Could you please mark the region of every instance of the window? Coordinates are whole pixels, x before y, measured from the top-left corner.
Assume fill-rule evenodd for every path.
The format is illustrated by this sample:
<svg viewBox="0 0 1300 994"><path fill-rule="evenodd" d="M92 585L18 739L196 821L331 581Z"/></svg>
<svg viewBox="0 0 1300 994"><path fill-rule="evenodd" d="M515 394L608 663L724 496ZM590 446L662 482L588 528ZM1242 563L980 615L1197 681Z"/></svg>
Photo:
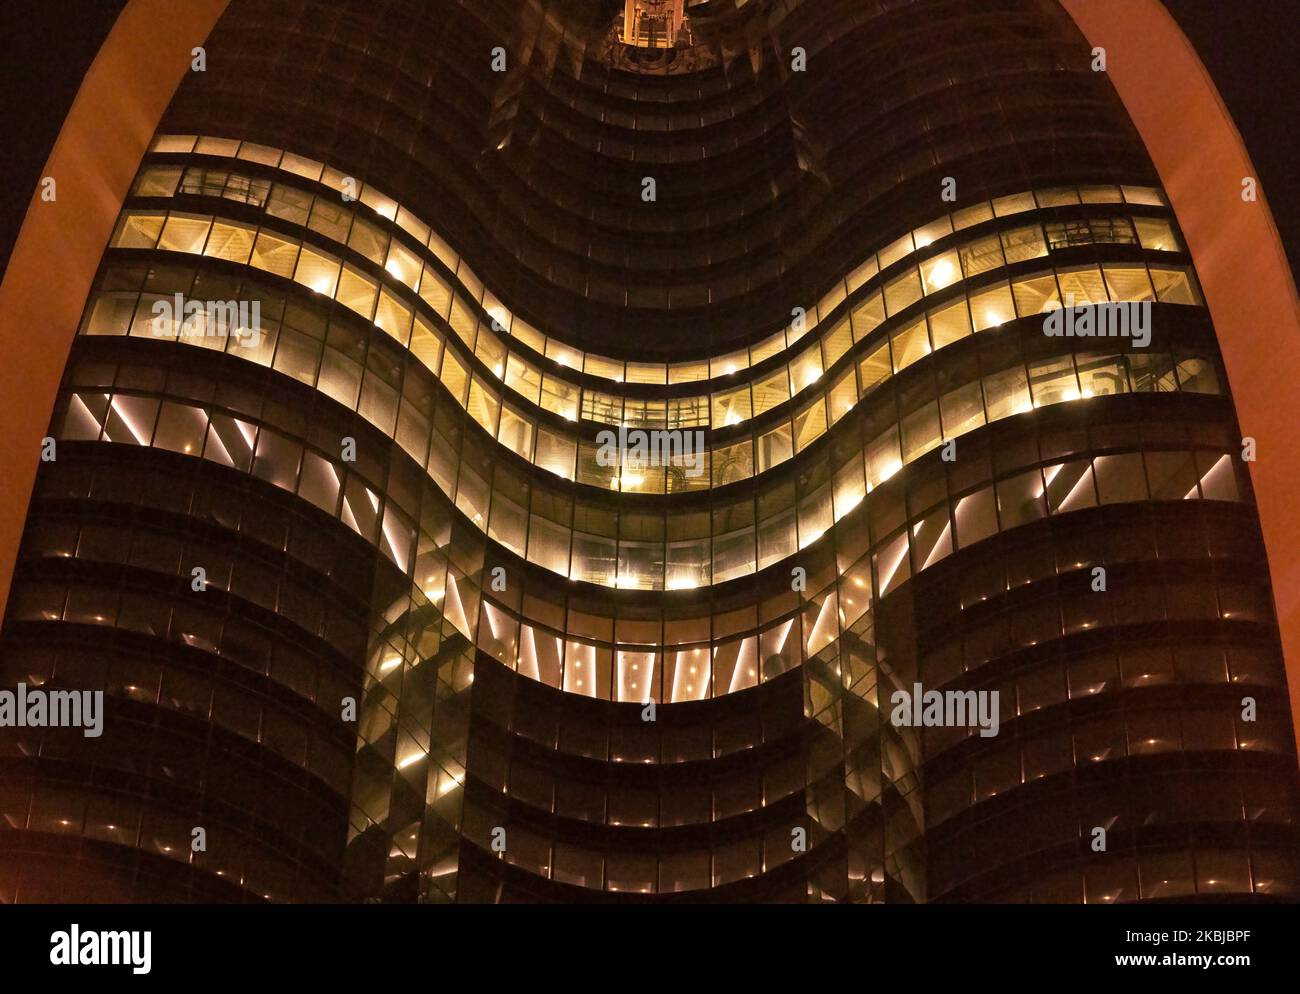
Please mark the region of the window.
<svg viewBox="0 0 1300 994"><path fill-rule="evenodd" d="M1160 192L1154 188L1131 186L1121 186L1125 200L1129 203L1152 206L1166 206L1166 202Z"/></svg>
<svg viewBox="0 0 1300 994"><path fill-rule="evenodd" d="M180 179L182 169L178 166L149 166L141 172L132 191L132 196L151 197L172 197Z"/></svg>
<svg viewBox="0 0 1300 994"><path fill-rule="evenodd" d="M1177 252L1182 251L1182 247L1173 231L1172 226L1168 220L1161 218L1136 218L1135 223L1142 248L1158 251Z"/></svg>
<svg viewBox="0 0 1300 994"><path fill-rule="evenodd" d="M909 234L903 236L880 251L879 256L879 268L883 270L914 252L913 237Z"/></svg>
<svg viewBox="0 0 1300 994"><path fill-rule="evenodd" d="M754 465L752 440L748 438L738 443L722 447L713 452L712 480L715 487L752 478Z"/></svg>
<svg viewBox="0 0 1300 994"><path fill-rule="evenodd" d="M1180 389L1189 392L1216 394L1221 392L1215 363L1210 360L1198 358L1189 358L1178 361L1177 372Z"/></svg>
<svg viewBox="0 0 1300 994"><path fill-rule="evenodd" d="M952 221L954 230L961 230L992 219L994 215L991 205L987 202L984 202L953 212Z"/></svg>
<svg viewBox="0 0 1300 994"><path fill-rule="evenodd" d="M94 296L83 326L82 333L92 335L126 335L135 309L138 295L134 293L99 293Z"/></svg>
<svg viewBox="0 0 1300 994"><path fill-rule="evenodd" d="M854 293L869 280L878 274L879 270L876 257L872 255L852 272L846 280L846 290L848 294Z"/></svg>
<svg viewBox="0 0 1300 994"><path fill-rule="evenodd" d="M1152 286L1145 267L1139 266L1127 266L1105 265L1103 269L1112 299L1119 301L1141 301L1153 299Z"/></svg>
<svg viewBox="0 0 1300 994"><path fill-rule="evenodd" d="M698 382L708 378L708 368L707 363L691 363L669 366L669 384L674 384L690 382Z"/></svg>
<svg viewBox="0 0 1300 994"><path fill-rule="evenodd" d="M878 348L860 361L859 366L859 375L863 396L892 375L892 371L889 344L885 341Z"/></svg>
<svg viewBox="0 0 1300 994"><path fill-rule="evenodd" d="M1128 392L1129 388L1124 358L1119 355L1101 355L1082 353L1075 355L1081 386L1082 397L1104 396Z"/></svg>
<svg viewBox="0 0 1300 994"><path fill-rule="evenodd" d="M1117 455L1097 457L1093 462L1100 502L1104 504L1147 500L1147 492L1142 455L1137 452Z"/></svg>
<svg viewBox="0 0 1300 994"><path fill-rule="evenodd" d="M266 207L267 214L296 225L306 226L310 212L312 197L303 191L277 183L273 188Z"/></svg>
<svg viewBox="0 0 1300 994"><path fill-rule="evenodd" d="M748 353L742 351L711 359L709 363L711 377L715 378L732 374L749 366Z"/></svg>
<svg viewBox="0 0 1300 994"><path fill-rule="evenodd" d="M1033 361L1030 365L1029 374L1034 406L1040 407L1060 402L1079 399L1080 395L1072 359L1069 355L1050 359Z"/></svg>
<svg viewBox="0 0 1300 994"><path fill-rule="evenodd" d="M415 319L410 351L428 370L434 371L438 369L442 345L442 339L423 318L417 315ZM536 395L531 398L536 402Z"/></svg>
<svg viewBox="0 0 1300 994"><path fill-rule="evenodd" d="M712 423L715 428L719 428L737 424L750 419L753 415L749 386L746 385L725 393L715 394L713 400ZM765 390L764 397L772 399L775 395L777 403L786 398L780 397L781 387L773 378L758 386ZM781 385L785 383L786 379L785 369L778 374ZM774 395L771 390L777 391Z"/></svg>
<svg viewBox="0 0 1300 994"><path fill-rule="evenodd" d="M920 268L926 295L930 294L953 284L963 278L958 252L950 251L922 263Z"/></svg>
<svg viewBox="0 0 1300 994"><path fill-rule="evenodd" d="M436 315L445 319L448 313L452 297L452 292L448 283L439 276L432 266L426 264L424 269L419 287L419 295Z"/></svg>
<svg viewBox="0 0 1300 994"><path fill-rule="evenodd" d="M892 346L896 372L900 372L908 366L930 353L930 347L925 320L921 318L911 325L896 332L892 337Z"/></svg>
<svg viewBox="0 0 1300 994"><path fill-rule="evenodd" d="M984 377L984 392L986 398L989 422L1032 410L1027 379L1025 371L1021 365Z"/></svg>
<svg viewBox="0 0 1300 994"><path fill-rule="evenodd" d="M281 162L281 169L315 182L319 181L323 170L323 163L301 156L285 153Z"/></svg>
<svg viewBox="0 0 1300 994"><path fill-rule="evenodd" d="M794 438L796 450L801 451L826 432L827 423L825 401L819 394L812 403L796 414L794 421Z"/></svg>
<svg viewBox="0 0 1300 994"><path fill-rule="evenodd" d="M232 173L226 183L225 189L221 196L237 202L246 203L259 208L265 204L269 195L271 185L269 180Z"/></svg>
<svg viewBox="0 0 1300 994"><path fill-rule="evenodd" d="M822 345L824 357L824 369L829 370L851 348L853 341L849 318L843 318L822 341Z"/></svg>
<svg viewBox="0 0 1300 994"><path fill-rule="evenodd" d="M1121 203L1123 199L1118 187L1112 186L1086 186L1080 188L1080 195L1082 203Z"/></svg>
<svg viewBox="0 0 1300 994"><path fill-rule="evenodd" d="M952 233L953 227L949 217L945 215L933 222L914 231L913 235L914 241L918 250L925 248L935 241Z"/></svg>
<svg viewBox="0 0 1300 994"><path fill-rule="evenodd" d="M339 280L336 300L368 320L373 316L378 292L377 284L371 279L345 263Z"/></svg>
<svg viewBox="0 0 1300 994"><path fill-rule="evenodd" d="M1007 262L1011 264L1047 255L1047 249L1041 229L1036 225L1005 231L1001 236Z"/></svg>
<svg viewBox="0 0 1300 994"><path fill-rule="evenodd" d="M954 519L958 547L964 549L996 533L998 529L996 507L993 488L989 487L958 500L954 509Z"/></svg>
<svg viewBox="0 0 1300 994"><path fill-rule="evenodd" d="M377 265L383 264L388 243L388 235L371 222L358 217L354 222L348 243L350 247Z"/></svg>
<svg viewBox="0 0 1300 994"><path fill-rule="evenodd" d="M129 248L152 249L157 241L165 220L165 214L134 211L123 212L110 244L113 248Z"/></svg>
<svg viewBox="0 0 1300 994"><path fill-rule="evenodd" d="M265 230L259 234L253 250L251 265L287 279L293 274L299 247L298 243L274 236Z"/></svg>
<svg viewBox="0 0 1300 994"><path fill-rule="evenodd" d="M409 339L412 316L410 308L395 296L385 287L380 294L374 320L375 325L402 345L406 345Z"/></svg>
<svg viewBox="0 0 1300 994"><path fill-rule="evenodd" d="M256 226L219 220L214 225L205 250L204 255L242 264L248 263L252 250L256 234Z"/></svg>
<svg viewBox="0 0 1300 994"><path fill-rule="evenodd" d="M950 304L929 312L929 319L931 335L935 349L940 349L971 334L971 324L965 297L960 297Z"/></svg>
<svg viewBox="0 0 1300 994"><path fill-rule="evenodd" d="M177 452L197 455L201 452L208 425L207 416L201 408L165 401L162 406L153 446Z"/></svg>
<svg viewBox="0 0 1300 994"><path fill-rule="evenodd" d="M830 420L832 424L836 422L847 413L855 404L857 400L857 387L853 369L849 368L833 383L828 394L830 409Z"/></svg>
<svg viewBox="0 0 1300 994"><path fill-rule="evenodd" d="M860 341L885 321L885 314L883 298L880 293L875 293L861 304L853 311L851 320L855 341Z"/></svg>
<svg viewBox="0 0 1300 994"><path fill-rule="evenodd" d="M1108 298L1105 286L1099 269L1095 266L1065 268L1058 270L1058 278L1064 307L1076 307L1107 302Z"/></svg>
<svg viewBox="0 0 1300 994"><path fill-rule="evenodd" d="M168 217L158 244L160 250L183 252L196 254L202 251L212 220L211 216L187 214L172 212Z"/></svg>
<svg viewBox="0 0 1300 994"><path fill-rule="evenodd" d="M821 351L817 344L808 349L791 363L790 367L791 393L797 393L807 388L820 379L823 372L821 361Z"/></svg>
<svg viewBox="0 0 1300 994"><path fill-rule="evenodd" d="M981 273L1005 266L1001 242L996 235L990 235L961 246L958 251L964 273L968 279Z"/></svg>
<svg viewBox="0 0 1300 994"><path fill-rule="evenodd" d="M941 444L942 440L938 404L936 400L931 402L905 416L902 420L903 451L902 460L905 465Z"/></svg>
<svg viewBox="0 0 1300 994"><path fill-rule="evenodd" d="M1183 268L1159 266L1151 266L1151 274L1157 298L1162 302L1195 305L1202 304L1201 297L1189 270Z"/></svg>
<svg viewBox="0 0 1300 994"><path fill-rule="evenodd" d="M921 298L922 293L918 270L910 269L890 281L886 286L884 292L886 306L890 316L895 315Z"/></svg>
<svg viewBox="0 0 1300 994"><path fill-rule="evenodd" d="M332 240L345 244L352 221L352 212L342 204L335 203L326 198L315 198L308 226L313 230Z"/></svg>
<svg viewBox="0 0 1300 994"><path fill-rule="evenodd" d="M1036 196L1039 207L1044 208L1078 204L1080 200L1078 192L1073 188L1065 187L1037 191Z"/></svg>
<svg viewBox="0 0 1300 994"><path fill-rule="evenodd" d="M415 290L418 284L421 270L421 263L413 252L394 239L389 248L388 257L384 267L388 273L411 290Z"/></svg>
<svg viewBox="0 0 1300 994"><path fill-rule="evenodd" d="M764 472L792 457L792 445L791 426L787 423L777 427L759 438L758 443L759 471Z"/></svg>
<svg viewBox="0 0 1300 994"><path fill-rule="evenodd" d="M1030 192L1026 192L1018 194L998 198L993 201L993 211L998 218L1035 209L1034 195Z"/></svg>
<svg viewBox="0 0 1300 994"><path fill-rule="evenodd" d="M579 391L577 387L546 373L543 382L541 396L541 407L573 422L578 419L578 409Z"/></svg>
<svg viewBox="0 0 1300 994"><path fill-rule="evenodd" d="M327 297L332 298L336 289L341 263L339 259L304 246L299 256L294 275L295 281Z"/></svg>
<svg viewBox="0 0 1300 994"><path fill-rule="evenodd" d="M944 434L945 438L952 438L982 426L984 422L984 411L981 384L977 381L953 390L944 395L941 402L941 408Z"/></svg>
<svg viewBox="0 0 1300 994"><path fill-rule="evenodd" d="M1001 325L1013 319L1015 315L1011 294L1006 283L1002 283L980 293L972 295L970 302L975 330L980 331Z"/></svg>
<svg viewBox="0 0 1300 994"><path fill-rule="evenodd" d="M1043 478L1041 472L1036 469L999 481L996 487L999 512L1003 529L1011 529L1046 516Z"/></svg>

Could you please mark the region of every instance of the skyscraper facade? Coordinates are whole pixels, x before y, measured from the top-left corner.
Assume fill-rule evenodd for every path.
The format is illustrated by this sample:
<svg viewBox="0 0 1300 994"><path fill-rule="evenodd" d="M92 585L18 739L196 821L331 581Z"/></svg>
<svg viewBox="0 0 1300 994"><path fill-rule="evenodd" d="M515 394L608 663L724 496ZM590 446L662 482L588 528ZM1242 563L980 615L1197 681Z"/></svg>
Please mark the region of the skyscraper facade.
<svg viewBox="0 0 1300 994"><path fill-rule="evenodd" d="M1299 887L1295 742L1270 576L1234 401L1194 262L1150 157L1091 47L1056 0L709 0L231 1L166 111L103 254L58 394L0 636L3 688L103 691L103 734L68 727L0 727L0 895L9 900L1082 902L1293 899Z"/></svg>

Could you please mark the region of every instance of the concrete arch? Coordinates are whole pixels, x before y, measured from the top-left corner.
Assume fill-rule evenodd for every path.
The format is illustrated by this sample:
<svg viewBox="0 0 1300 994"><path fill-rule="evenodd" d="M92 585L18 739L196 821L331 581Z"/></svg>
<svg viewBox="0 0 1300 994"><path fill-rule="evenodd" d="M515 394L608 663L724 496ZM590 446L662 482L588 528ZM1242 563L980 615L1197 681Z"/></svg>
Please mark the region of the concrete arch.
<svg viewBox="0 0 1300 994"><path fill-rule="evenodd" d="M1300 307L1294 279L1262 187L1253 202L1243 201L1243 178L1257 176L1244 143L1215 86L1188 39L1159 0L1061 0L1091 44L1106 49L1107 70L1158 171L1188 243L1214 323L1243 434L1257 440L1258 459L1249 466L1268 555L1289 686L1293 727L1300 729L1300 501L1296 496L1296 463L1300 456Z"/></svg>
<svg viewBox="0 0 1300 994"><path fill-rule="evenodd" d="M56 200L44 202L40 183L33 194L0 290L0 464L3 468L3 498L0 502L0 610L5 604L52 407L82 309L112 227L142 157L184 73L190 69L193 48L203 44L229 0L130 0L87 72L41 174L56 179Z"/></svg>

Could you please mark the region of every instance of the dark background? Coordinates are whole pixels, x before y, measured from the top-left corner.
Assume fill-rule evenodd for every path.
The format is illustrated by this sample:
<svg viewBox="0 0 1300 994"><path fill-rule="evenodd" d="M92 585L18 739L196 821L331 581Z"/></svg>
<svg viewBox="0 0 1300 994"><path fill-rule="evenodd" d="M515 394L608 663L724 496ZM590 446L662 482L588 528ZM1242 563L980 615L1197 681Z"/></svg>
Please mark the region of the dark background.
<svg viewBox="0 0 1300 994"><path fill-rule="evenodd" d="M1300 268L1300 197L1293 192L1291 171L1300 158L1300 38L1295 27L1300 21L1300 0L1164 0L1207 66L1243 136L1285 244L1293 273ZM75 96L82 77L126 0L0 0L0 268L7 262L31 196L62 121Z"/></svg>

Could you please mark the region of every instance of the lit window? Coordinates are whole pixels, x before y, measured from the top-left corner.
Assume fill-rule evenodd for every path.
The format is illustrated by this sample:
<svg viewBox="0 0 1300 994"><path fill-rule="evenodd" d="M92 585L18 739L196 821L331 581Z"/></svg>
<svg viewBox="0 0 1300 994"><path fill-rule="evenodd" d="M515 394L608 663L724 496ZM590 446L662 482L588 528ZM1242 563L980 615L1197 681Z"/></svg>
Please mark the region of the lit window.
<svg viewBox="0 0 1300 994"><path fill-rule="evenodd" d="M899 372L908 366L929 354L931 350L928 338L925 320L921 318L909 326L896 332L892 337L892 343L895 366L895 372Z"/></svg>
<svg viewBox="0 0 1300 994"><path fill-rule="evenodd" d="M249 260L256 235L256 226L234 222L219 220L215 222L204 253L205 255L245 265Z"/></svg>
<svg viewBox="0 0 1300 994"><path fill-rule="evenodd" d="M171 212L163 229L158 248L164 250L199 254L202 250L213 220L211 216L186 214Z"/></svg>
<svg viewBox="0 0 1300 994"><path fill-rule="evenodd" d="M341 263L337 258L304 246L299 256L294 274L295 281L328 298L332 298L337 286Z"/></svg>
<svg viewBox="0 0 1300 994"><path fill-rule="evenodd" d="M997 198L992 202L994 212L997 217L1002 217L1036 209L1033 193L1025 192L1023 193Z"/></svg>
<svg viewBox="0 0 1300 994"><path fill-rule="evenodd" d="M403 346L407 345L412 319L412 310L385 287L381 292L373 323Z"/></svg>
<svg viewBox="0 0 1300 994"><path fill-rule="evenodd" d="M1037 224L1002 232L1001 237L1007 264L1011 265L1023 261L1047 255L1047 247L1042 230Z"/></svg>
<svg viewBox="0 0 1300 994"><path fill-rule="evenodd" d="M971 326L966 297L959 297L949 305L930 311L928 316L934 348L940 349L971 334Z"/></svg>
<svg viewBox="0 0 1300 994"><path fill-rule="evenodd" d="M1152 206L1166 206L1166 202L1159 191L1152 187L1126 186L1121 187L1125 199L1128 203Z"/></svg>
<svg viewBox="0 0 1300 994"><path fill-rule="evenodd" d="M259 232L253 251L251 264L255 267L285 278L290 278L294 270L300 243L275 236L266 231Z"/></svg>
<svg viewBox="0 0 1300 994"><path fill-rule="evenodd" d="M373 280L345 263L339 280L336 299L340 303L369 320L373 314L378 294L378 286Z"/></svg>
<svg viewBox="0 0 1300 994"><path fill-rule="evenodd" d="M884 342L870 354L862 359L859 364L859 377L863 395L867 394L872 389L892 375L888 342Z"/></svg>
<svg viewBox="0 0 1300 994"><path fill-rule="evenodd" d="M137 293L96 293L88 310L82 330L83 335L126 335L136 306Z"/></svg>
<svg viewBox="0 0 1300 994"><path fill-rule="evenodd" d="M132 196L151 197L173 197L181 175L181 166L149 166L142 171L132 190Z"/></svg>
<svg viewBox="0 0 1300 994"><path fill-rule="evenodd" d="M952 218L954 230L961 230L992 219L994 215L990 203L986 201L954 212Z"/></svg>
<svg viewBox="0 0 1300 994"><path fill-rule="evenodd" d="M165 215L161 213L149 213L129 210L122 215L110 244L113 248L152 249L155 245L165 220Z"/></svg>
<svg viewBox="0 0 1300 994"><path fill-rule="evenodd" d="M1151 277L1154 282L1157 298L1162 302L1192 305L1200 305L1202 301L1194 280L1191 276L1190 271L1184 268L1151 266Z"/></svg>
<svg viewBox="0 0 1300 994"><path fill-rule="evenodd" d="M883 298L881 294L877 292L858 306L852 314L852 325L855 341L860 341L885 321L885 314Z"/></svg>
<svg viewBox="0 0 1300 994"><path fill-rule="evenodd" d="M1104 265L1103 271L1112 299L1118 301L1148 301L1154 298L1151 281L1144 266L1128 266Z"/></svg>
<svg viewBox="0 0 1300 994"><path fill-rule="evenodd" d="M879 266L882 271L909 255L915 251L911 233L909 233L887 246L879 252Z"/></svg>
<svg viewBox="0 0 1300 994"><path fill-rule="evenodd" d="M886 284L884 294L888 314L892 317L921 298L922 293L919 275L917 269L910 269Z"/></svg>
<svg viewBox="0 0 1300 994"><path fill-rule="evenodd" d="M953 250L926 261L921 264L922 277L927 295L951 285L962 278L958 253Z"/></svg>
<svg viewBox="0 0 1300 994"><path fill-rule="evenodd" d="M753 415L749 386L746 385L728 392L714 395L712 407L712 424L715 429L731 426L750 419ZM761 389L769 387L777 392L778 397L786 376L785 370L780 370L779 375L780 384L775 377L760 385ZM788 393L788 385L784 388Z"/></svg>
<svg viewBox="0 0 1300 994"><path fill-rule="evenodd" d="M1002 325L1015 317L1011 294L1008 285L1004 283L972 296L969 302L976 332Z"/></svg>
<svg viewBox="0 0 1300 994"><path fill-rule="evenodd" d="M1046 273L1020 278L1013 285L1013 293L1017 310L1021 317L1036 316L1061 307L1055 275L1050 271Z"/></svg>
<svg viewBox="0 0 1300 994"><path fill-rule="evenodd" d="M1174 252L1182 251L1182 247L1173 231L1172 226L1168 220L1159 218L1136 218L1135 222L1142 247L1150 250Z"/></svg>
<svg viewBox="0 0 1300 994"><path fill-rule="evenodd" d="M411 290L415 290L419 282L421 263L413 253L394 238L389 248L385 269L388 273Z"/></svg>

